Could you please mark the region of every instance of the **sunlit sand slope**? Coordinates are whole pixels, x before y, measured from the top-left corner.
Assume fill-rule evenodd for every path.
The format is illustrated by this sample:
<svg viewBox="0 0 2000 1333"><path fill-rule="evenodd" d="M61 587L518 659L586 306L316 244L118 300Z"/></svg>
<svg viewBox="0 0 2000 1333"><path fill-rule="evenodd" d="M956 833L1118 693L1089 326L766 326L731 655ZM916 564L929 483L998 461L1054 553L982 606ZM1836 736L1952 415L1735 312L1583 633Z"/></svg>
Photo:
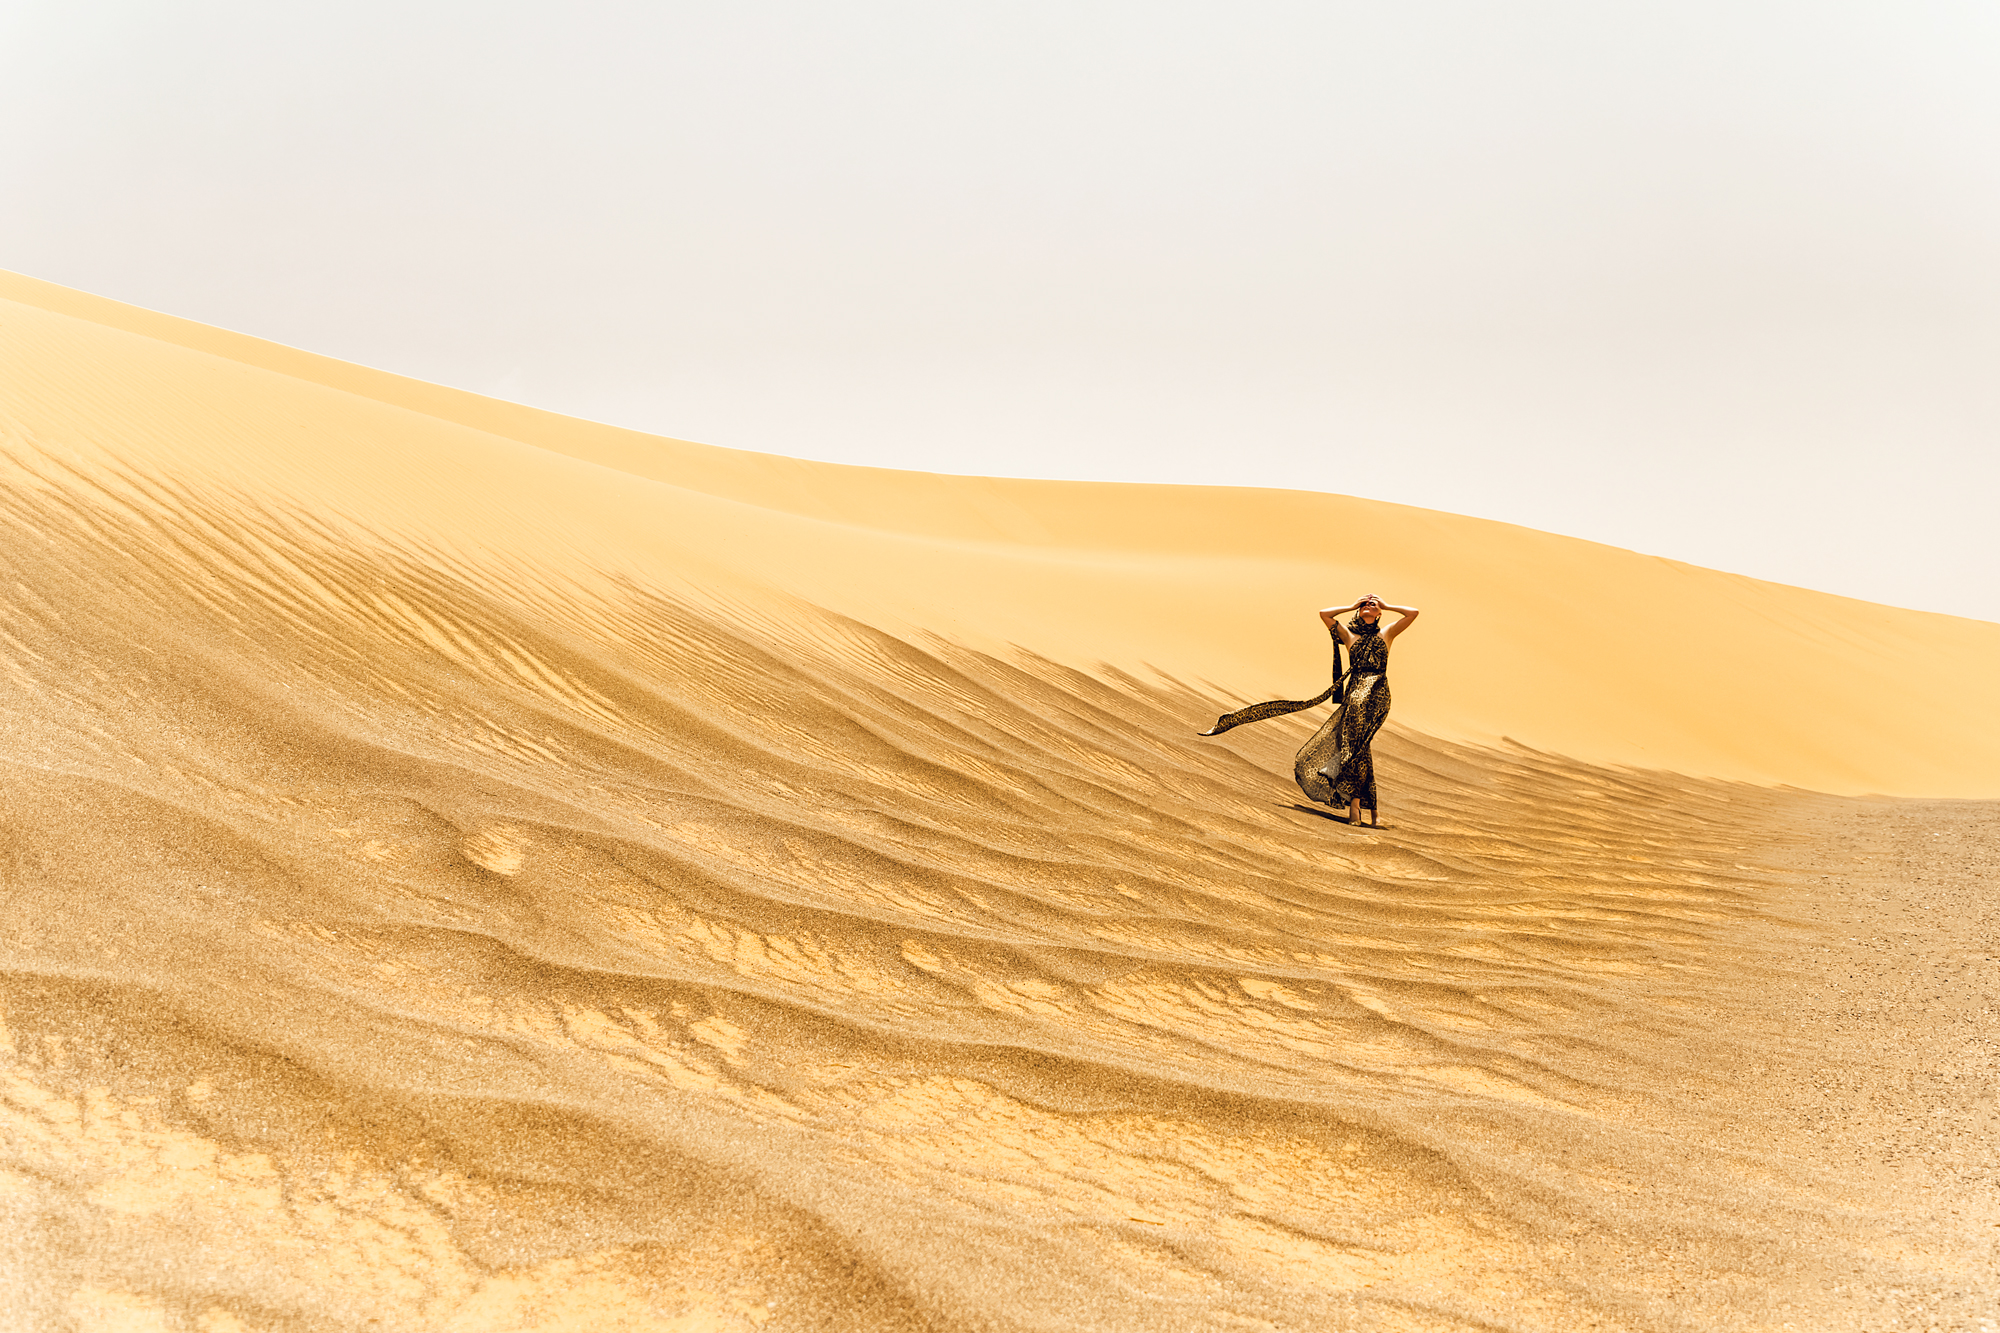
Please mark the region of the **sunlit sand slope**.
<svg viewBox="0 0 2000 1333"><path fill-rule="evenodd" d="M17 431L58 448L104 450L135 465L398 535L509 556L538 584L620 575L690 598L733 596L724 613L783 613L777 591L882 628L931 630L984 650L1024 647L1065 664L1161 672L1241 700L1315 693L1326 673L1326 643L1312 609L1371 590L1431 611L1422 640L1396 660L1397 719L1432 736L1486 743L1503 737L1582 760L1840 792L1973 797L2000 796L2000 710L1991 701L2000 625L1860 603L1501 524L1394 505L1299 492L1008 481L841 467L725 450L586 423L384 374L0 273L5 349Z"/></svg>
<svg viewBox="0 0 2000 1333"><path fill-rule="evenodd" d="M1712 775L1954 795L1986 791L1995 735L1970 686L1992 663L1995 627L1850 604L1489 524L1322 497L960 482L748 459L484 404L11 280L29 303L0 306L4 421L0 987L0 1312L9 1327L105 1329L1443 1329L1872 1328L1920 1314L1970 1322L1990 1296L1996 1217L1910 1201L1825 1148L1851 1108L1805 1074L1859 1058L1869 1031L1800 1023L1806 959L1834 939L1796 909L1816 818L1848 807ZM1310 611L1359 580L1428 609L1397 660L1398 723L1379 746L1390 829L1362 834L1295 804L1288 757L1310 724L1295 718L1204 741L1191 734L1234 698L1313 687L1326 666ZM1867 719L1896 667L1910 743L1895 749ZM1606 765L1657 749L1704 778ZM1888 624L1903 637L1894 663L1865 647Z"/></svg>

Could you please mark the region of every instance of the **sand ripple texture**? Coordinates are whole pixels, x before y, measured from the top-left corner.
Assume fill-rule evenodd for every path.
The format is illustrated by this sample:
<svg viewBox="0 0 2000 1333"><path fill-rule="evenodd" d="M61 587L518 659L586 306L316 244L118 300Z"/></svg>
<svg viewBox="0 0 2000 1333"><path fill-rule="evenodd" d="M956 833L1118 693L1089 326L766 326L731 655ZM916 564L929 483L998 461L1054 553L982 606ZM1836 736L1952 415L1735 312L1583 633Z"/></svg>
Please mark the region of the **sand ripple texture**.
<svg viewBox="0 0 2000 1333"><path fill-rule="evenodd" d="M1377 745L1389 828L1361 832L1296 803L1289 761L1310 720L1194 735L1240 696L1163 668L1078 666L1097 609L1144 574L1170 608L1186 563L874 533L554 455L420 412L116 329L7 309L0 458L0 1329L233 1333L238 1330L1382 1330L1989 1329L2000 1217L1976 1072L1993 1064L1986 926L1938 939L1934 1000L1969 1020L1885 1008L1903 956L1848 916L1812 915L1801 896L1862 892L1830 874L1825 831L1872 809L1776 788L1590 765L1519 745L1448 743L1395 724ZM1009 648L924 615L853 615L833 585L870 568L956 598L965 579L1047 617ZM1951 821L1954 864L1991 867L1992 807L1970 802L1904 819ZM1909 868L1966 923L1978 894L1927 845L1899 836ZM804 598L759 567L782 536L791 565L826 553L828 598ZM1937 693L1911 697L1952 772L1976 776ZM1940 681L1985 630L1962 621L1926 641ZM1945 1137L1890 1110L1915 1098L1969 1108ZM1929 1082L1897 1073L1885 1031L1929 1062ZM1797 632L1843 662L1840 636L1815 620ZM1106 598L1058 604L1072 576Z"/></svg>
<svg viewBox="0 0 2000 1333"><path fill-rule="evenodd" d="M1780 796L1392 736L1381 748L1398 827L1359 833L1292 804L1281 778L1300 727L1203 742L1189 733L1216 702L1188 691L903 639L800 609L787 630L756 634L633 589L620 602L495 594L505 572L350 539L128 472L106 488L47 459L18 458L5 516L4 1100L0 1100L9 1326L94 1329L1505 1328L1783 1327L1835 1280L1886 1263L1902 1283L1952 1283L1948 1253L1883 1253L1863 1207L1764 1135L1733 1077L1775 1049L1753 994L1794 927L1760 906L1780 872L1742 842Z"/></svg>

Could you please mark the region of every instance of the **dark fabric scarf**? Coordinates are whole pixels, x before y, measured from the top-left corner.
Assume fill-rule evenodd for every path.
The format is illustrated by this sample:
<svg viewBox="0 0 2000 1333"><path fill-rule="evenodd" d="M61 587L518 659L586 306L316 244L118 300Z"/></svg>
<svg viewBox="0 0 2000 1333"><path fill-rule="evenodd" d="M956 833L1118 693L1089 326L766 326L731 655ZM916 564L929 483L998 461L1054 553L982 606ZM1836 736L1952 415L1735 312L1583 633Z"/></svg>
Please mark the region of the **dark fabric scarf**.
<svg viewBox="0 0 2000 1333"><path fill-rule="evenodd" d="M1342 668L1342 652L1339 640L1335 635L1333 645L1332 682L1326 691L1309 700L1277 700L1260 703L1220 716L1212 728L1199 734L1206 736L1219 735L1237 726L1302 711L1331 700L1338 705L1344 698L1344 674ZM1379 626L1365 626L1365 633L1378 632ZM1364 632L1362 627L1351 632Z"/></svg>
<svg viewBox="0 0 2000 1333"><path fill-rule="evenodd" d="M1377 808L1371 762L1367 757L1367 746L1389 710L1385 680L1366 695L1368 716L1355 719L1346 716L1353 702L1352 687L1357 664L1351 650L1347 672L1341 671L1341 647L1336 634L1333 650L1333 681L1325 692L1308 701L1278 700L1261 703L1221 716L1205 736L1217 736L1239 725L1302 711L1332 699L1338 707L1294 756L1294 778L1303 793L1317 803L1339 806L1358 799L1371 810ZM1358 787L1344 795L1337 787L1345 764L1341 749L1344 734L1352 752L1349 757L1357 763ZM1349 626L1356 639L1373 639L1381 627L1362 622Z"/></svg>

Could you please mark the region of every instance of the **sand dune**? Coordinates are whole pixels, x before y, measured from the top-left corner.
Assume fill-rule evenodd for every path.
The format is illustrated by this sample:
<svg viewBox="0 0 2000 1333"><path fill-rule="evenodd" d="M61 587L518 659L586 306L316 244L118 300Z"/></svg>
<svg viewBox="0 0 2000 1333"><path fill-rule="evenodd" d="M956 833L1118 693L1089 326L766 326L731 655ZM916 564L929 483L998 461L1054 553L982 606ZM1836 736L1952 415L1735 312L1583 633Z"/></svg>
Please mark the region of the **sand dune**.
<svg viewBox="0 0 2000 1333"><path fill-rule="evenodd" d="M1994 1307L1991 1045L1994 805L2000 791L1999 626L1858 603L1492 523L1329 495L992 481L828 467L647 437L438 389L12 277L0 281L7 752L0 1198L17 1239L0 1250L0 1307L19 1328L1287 1329L1967 1327ZM1388 829L1355 832L1299 802L1288 759L1318 714L1196 738L1222 707L1323 685L1327 650L1313 608L1372 589L1427 610L1395 656L1397 712L1380 750ZM1946 977L1919 1013L1894 996L1903 966ZM1875 866L1871 828L1893 829L1903 870Z"/></svg>

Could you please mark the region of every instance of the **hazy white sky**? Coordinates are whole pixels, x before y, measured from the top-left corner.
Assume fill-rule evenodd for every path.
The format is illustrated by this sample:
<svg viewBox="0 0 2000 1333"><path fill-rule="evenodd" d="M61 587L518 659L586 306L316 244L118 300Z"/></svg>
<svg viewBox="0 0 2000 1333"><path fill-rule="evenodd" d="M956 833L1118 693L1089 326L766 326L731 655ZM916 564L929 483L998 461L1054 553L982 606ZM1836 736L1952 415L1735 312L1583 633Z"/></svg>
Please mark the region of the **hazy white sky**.
<svg viewBox="0 0 2000 1333"><path fill-rule="evenodd" d="M1977 2L1721 2L1065 3L229 4L13 0L0 11L0 266L375 366L668 435L798 456L951 472L1318 488L1488 516L1811 587L2000 621L2000 5Z"/></svg>

